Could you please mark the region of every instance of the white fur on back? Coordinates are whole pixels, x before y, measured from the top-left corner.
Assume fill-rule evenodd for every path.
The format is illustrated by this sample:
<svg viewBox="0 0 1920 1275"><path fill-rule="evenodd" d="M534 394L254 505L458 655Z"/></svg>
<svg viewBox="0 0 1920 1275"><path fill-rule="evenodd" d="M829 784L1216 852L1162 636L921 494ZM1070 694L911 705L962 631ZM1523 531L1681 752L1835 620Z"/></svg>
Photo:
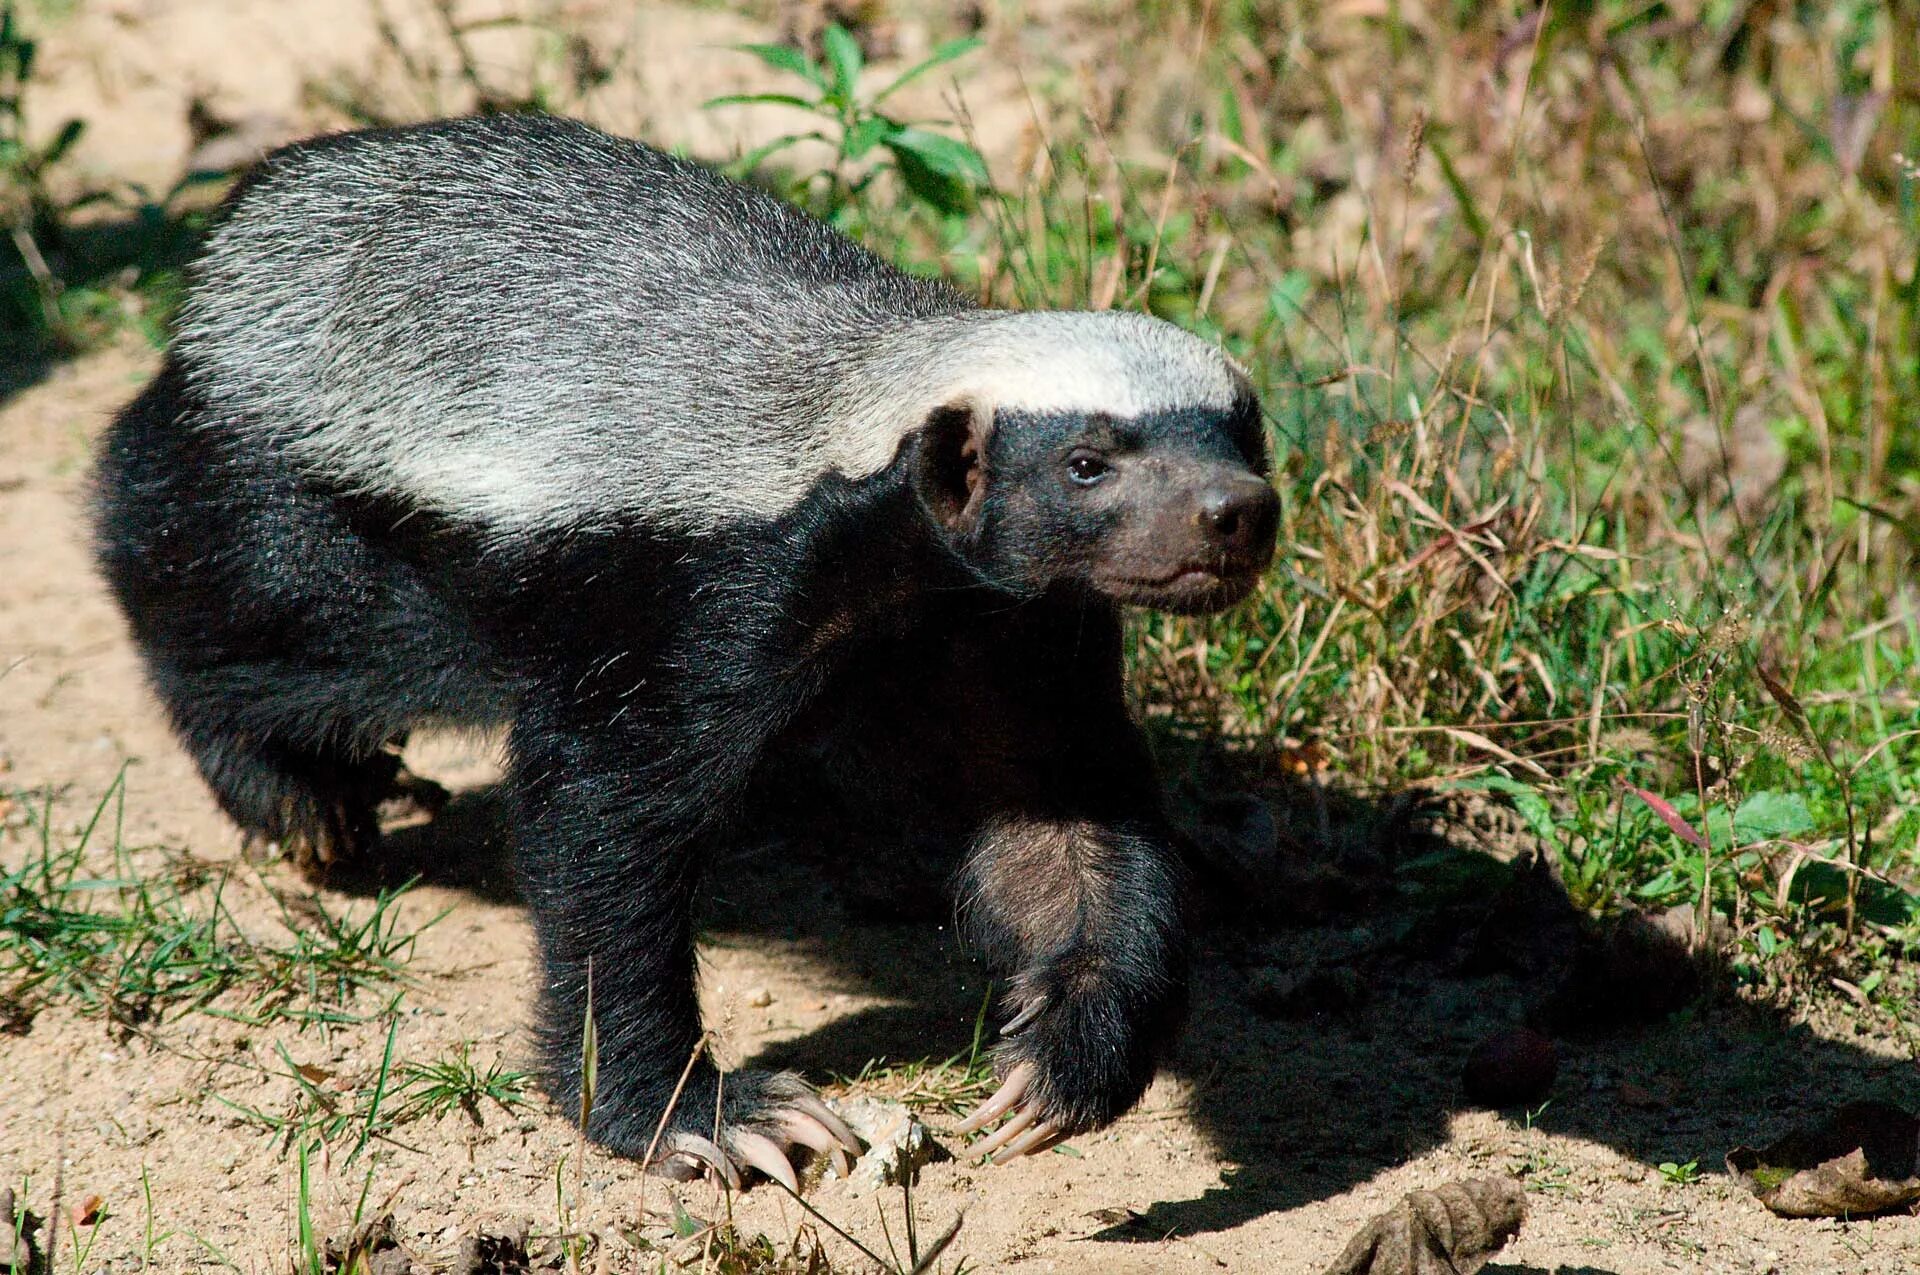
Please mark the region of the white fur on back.
<svg viewBox="0 0 1920 1275"><path fill-rule="evenodd" d="M978 311L939 285L908 278L783 204L659 153L562 121L495 118L359 140L283 158L241 201L200 262L175 344L190 378L230 429L284 454L328 484L404 498L508 539L632 518L698 533L789 511L830 470L857 479L882 470L933 409L962 399L1029 411L1104 412L1120 417L1183 407L1231 407L1242 381L1218 350L1166 323L1136 314Z"/></svg>

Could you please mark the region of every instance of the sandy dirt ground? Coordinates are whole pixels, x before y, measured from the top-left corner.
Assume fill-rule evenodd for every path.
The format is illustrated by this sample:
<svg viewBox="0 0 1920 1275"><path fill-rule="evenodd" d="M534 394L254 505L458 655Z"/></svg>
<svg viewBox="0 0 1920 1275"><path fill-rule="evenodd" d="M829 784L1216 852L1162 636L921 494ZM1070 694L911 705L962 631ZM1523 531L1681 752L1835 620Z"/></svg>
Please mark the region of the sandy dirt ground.
<svg viewBox="0 0 1920 1275"><path fill-rule="evenodd" d="M945 1268L1075 1272L1320 1271L1361 1224L1406 1193L1465 1176L1516 1176L1526 1185L1530 1219L1490 1272L1639 1275L1663 1272L1893 1273L1920 1269L1920 1218L1792 1222L1770 1216L1719 1169L1729 1146L1769 1139L1830 1102L1862 1095L1920 1104L1913 1057L1884 1031L1836 1015L1808 1021L1739 1005L1567 1046L1552 1104L1532 1122L1463 1107L1460 1066L1476 1040L1519 1017L1526 990L1507 974L1467 978L1388 904L1336 894L1323 915L1217 929L1203 937L1190 1037L1138 1111L1064 1151L992 1170L955 1158L925 1168L912 1201L923 1237L965 1213ZM297 1170L283 1142L237 1109L284 1112L297 1094L284 1059L343 1093L367 1084L380 1067L390 1023L258 1027L200 1013L126 1031L55 1005L0 1042L0 1180L41 1213L101 1197L104 1221L60 1230L60 1271L91 1241L86 1270L288 1269L297 1237ZM152 350L129 344L60 365L0 405L0 777L8 789L55 791L56 829L70 833L124 772L124 839L144 864L171 854L232 865L240 849L143 687L136 656L88 563L81 501L91 439L157 362ZM871 1059L941 1058L965 1048L987 981L956 941L939 905L875 906L872 866L760 854L729 867L703 945L703 999L730 1062L798 1066L816 1079L855 1074ZM442 1269L476 1227L513 1222L598 1237L586 1269L641 1269L625 1234L655 1234L672 1203L785 1244L809 1218L770 1187L725 1201L710 1185L672 1186L579 1144L562 1114L540 1104L414 1121L349 1164L350 1136L312 1161L309 1212L322 1233L344 1233L356 1209L387 1213L421 1269ZM96 42L48 49L68 109L107 107L87 162L170 181L190 144L184 107L201 88L243 107L300 118L304 78L377 62L374 46L343 3L102 3L69 19ZM468 1044L476 1062L525 1065L533 967L528 924L508 882L486 792L494 761L486 740L430 739L409 760L462 792L436 825L397 833L395 855L429 873L399 904L402 926L421 926L391 1039L395 1059L437 1060ZM881 1253L902 1236L902 1197L825 1182L807 1197L829 1219ZM223 898L241 930L271 935L281 904L308 891L285 866L236 867ZM1257 1012L1275 970L1350 971L1346 993L1318 1014ZM708 45L768 33L721 13L663 11L651 29L679 31L677 66ZM0 867L21 862L31 838L16 811L0 835ZM680 104L737 86L711 80L659 90ZM334 913L365 915L365 893L325 893ZM1655 1166L1692 1161L1700 1179L1675 1185ZM864 1268L846 1242L827 1237L835 1261ZM950 1121L933 1120L935 1139L959 1151Z"/></svg>

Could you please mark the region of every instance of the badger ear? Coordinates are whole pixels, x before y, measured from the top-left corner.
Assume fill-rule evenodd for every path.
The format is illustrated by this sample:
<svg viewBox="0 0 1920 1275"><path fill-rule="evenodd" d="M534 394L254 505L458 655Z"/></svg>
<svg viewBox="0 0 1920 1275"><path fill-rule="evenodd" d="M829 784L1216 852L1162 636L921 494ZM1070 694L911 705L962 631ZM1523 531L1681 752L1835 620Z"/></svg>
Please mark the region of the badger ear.
<svg viewBox="0 0 1920 1275"><path fill-rule="evenodd" d="M994 414L991 404L980 398L946 403L931 411L919 433L917 481L921 498L935 518L949 531L963 534L976 528L984 503L988 479L987 455Z"/></svg>

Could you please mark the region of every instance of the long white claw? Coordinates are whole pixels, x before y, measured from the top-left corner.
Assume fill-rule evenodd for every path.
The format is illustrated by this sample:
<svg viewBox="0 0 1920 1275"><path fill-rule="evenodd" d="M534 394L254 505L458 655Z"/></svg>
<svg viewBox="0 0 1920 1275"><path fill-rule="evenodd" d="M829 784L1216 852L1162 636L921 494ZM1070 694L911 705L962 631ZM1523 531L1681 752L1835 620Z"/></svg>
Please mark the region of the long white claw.
<svg viewBox="0 0 1920 1275"><path fill-rule="evenodd" d="M689 1133L678 1133L673 1136L672 1145L674 1151L692 1156L708 1165L722 1177L731 1189L739 1190L740 1184L739 1172L729 1156L710 1140L701 1135Z"/></svg>
<svg viewBox="0 0 1920 1275"><path fill-rule="evenodd" d="M859 1139L843 1121L816 1095L809 1093L802 1093L791 1100L789 1105L820 1123L843 1146L854 1155L860 1154L864 1149Z"/></svg>
<svg viewBox="0 0 1920 1275"><path fill-rule="evenodd" d="M1021 1133L1034 1123L1037 1115L1037 1107L1029 1105L1022 1107L1003 1125L988 1137L968 1148L969 1155L991 1155L1011 1142Z"/></svg>
<svg viewBox="0 0 1920 1275"><path fill-rule="evenodd" d="M794 1110L784 1110L777 1113L775 1120L781 1130L790 1140L801 1143L813 1151L825 1153L838 1148L840 1144L816 1118Z"/></svg>
<svg viewBox="0 0 1920 1275"><path fill-rule="evenodd" d="M750 1130L736 1130L731 1139L734 1148L747 1163L772 1179L779 1182L797 1196L799 1184L792 1167L780 1147L766 1136Z"/></svg>
<svg viewBox="0 0 1920 1275"><path fill-rule="evenodd" d="M1038 1017L1045 1005L1045 1000L1036 999L1024 1007L1000 1029L1000 1035L1004 1037L1013 1035Z"/></svg>
<svg viewBox="0 0 1920 1275"><path fill-rule="evenodd" d="M963 1134L972 1133L984 1127L1015 1106L1025 1094L1033 1079L1033 1070L1030 1064L1022 1063L1014 1068L1000 1088L957 1128L956 1132Z"/></svg>
<svg viewBox="0 0 1920 1275"><path fill-rule="evenodd" d="M1039 1150L1057 1139L1060 1130L1050 1121L1042 1121L1025 1134L1003 1148L993 1159L994 1165L1002 1165L1013 1159Z"/></svg>
<svg viewBox="0 0 1920 1275"><path fill-rule="evenodd" d="M795 1110L786 1110L778 1113L776 1120L779 1127L790 1139L803 1145L818 1153L831 1156L843 1177L851 1175L852 1158L831 1132L816 1118Z"/></svg>

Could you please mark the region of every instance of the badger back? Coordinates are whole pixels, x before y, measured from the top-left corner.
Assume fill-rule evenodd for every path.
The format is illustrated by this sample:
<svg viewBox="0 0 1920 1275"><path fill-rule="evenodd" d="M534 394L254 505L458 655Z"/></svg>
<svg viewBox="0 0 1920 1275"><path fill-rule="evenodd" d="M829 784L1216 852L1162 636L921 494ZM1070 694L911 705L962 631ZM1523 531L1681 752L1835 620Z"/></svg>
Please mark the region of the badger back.
<svg viewBox="0 0 1920 1275"><path fill-rule="evenodd" d="M886 467L905 437L942 406L1135 416L1173 408L1233 405L1245 381L1214 348L1166 323L1137 314L979 311L945 286L906 275L789 205L698 166L559 118L511 115L324 138L276 152L238 192L195 269L174 352L225 430L280 453L323 483L437 510L501 539L630 520L698 532L787 512L829 471L859 479Z"/></svg>
<svg viewBox="0 0 1920 1275"><path fill-rule="evenodd" d="M495 117L314 140L273 154L237 193L195 270L174 350L226 427L341 488L398 496L508 537L630 516L697 531L788 509L826 469L857 469L898 446L899 420L848 403L890 332L968 307L947 287L908 276L780 201L671 156L553 117Z"/></svg>

